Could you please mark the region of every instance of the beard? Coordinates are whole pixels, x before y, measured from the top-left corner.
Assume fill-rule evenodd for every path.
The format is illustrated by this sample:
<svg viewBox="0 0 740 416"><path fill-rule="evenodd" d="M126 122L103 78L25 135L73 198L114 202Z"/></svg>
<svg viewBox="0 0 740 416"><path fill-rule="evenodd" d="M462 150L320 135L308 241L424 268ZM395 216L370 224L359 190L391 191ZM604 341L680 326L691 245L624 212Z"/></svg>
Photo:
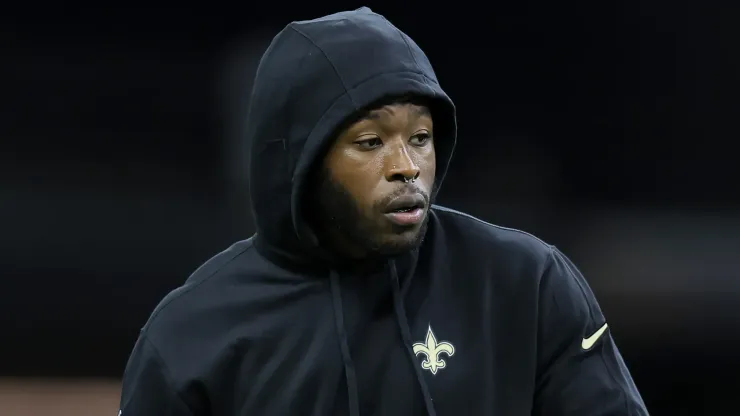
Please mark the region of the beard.
<svg viewBox="0 0 740 416"><path fill-rule="evenodd" d="M419 247L423 241L427 229L429 217L428 212L431 206L429 195L417 188L406 188L397 193L389 195L381 200L374 203L368 213L364 212L346 188L332 178L331 172L324 167L314 178L310 207L312 211L309 216L322 245L331 242L330 246L335 252L342 253L342 242L347 242L364 254L362 259L380 259L400 255ZM397 225L385 220L382 215L383 209L391 200L410 190L421 193L427 202L427 212L422 223L417 227L406 227Z"/></svg>

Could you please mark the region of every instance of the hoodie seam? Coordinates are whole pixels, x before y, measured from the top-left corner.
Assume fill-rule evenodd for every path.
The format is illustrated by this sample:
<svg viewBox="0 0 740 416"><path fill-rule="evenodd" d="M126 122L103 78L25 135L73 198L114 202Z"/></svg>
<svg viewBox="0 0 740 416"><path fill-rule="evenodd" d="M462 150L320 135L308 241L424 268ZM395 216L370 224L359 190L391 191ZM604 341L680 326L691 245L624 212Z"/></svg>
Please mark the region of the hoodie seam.
<svg viewBox="0 0 740 416"><path fill-rule="evenodd" d="M344 90L344 93L338 96L332 103L332 105L340 98L351 91L355 89L360 85L374 78L379 76L406 73L410 73L418 75L422 77L425 85L429 86L429 81L435 81L419 68L418 62L411 52L411 47L402 35L402 39L409 50L411 57L414 62L416 70L404 70L385 72L374 74L357 82L351 86L348 86L333 62L322 48L312 39L305 33L296 27L290 26L291 29L303 37L308 41L318 50L319 50L330 65L335 74L339 80ZM356 109L358 106L356 102L351 97L349 97Z"/></svg>
<svg viewBox="0 0 740 416"><path fill-rule="evenodd" d="M219 267L201 280L186 288L161 305L151 317L148 324L145 326L149 327L163 310L174 301L182 298L185 294L189 293L216 275L235 260L247 252L254 247L254 244L250 244L249 246L236 253Z"/></svg>
<svg viewBox="0 0 740 416"><path fill-rule="evenodd" d="M149 345L153 354L154 358L162 371L163 378L167 387L173 395L184 407L191 411L190 407L187 403L179 390L175 386L174 379L170 370L164 359L153 341L144 333L142 336L142 340Z"/></svg>
<svg viewBox="0 0 740 416"><path fill-rule="evenodd" d="M439 211L451 214L460 217L469 219L479 223L480 224L500 230L513 232L519 234L532 238L541 244L547 249L550 250L552 246L544 241L538 237L525 231L513 228L506 227L494 224L488 222L468 214L461 212L445 207L437 205L433 205L432 208L435 211Z"/></svg>
<svg viewBox="0 0 740 416"><path fill-rule="evenodd" d="M383 18L388 24L390 26L395 29L398 34L401 38L406 46L409 54L417 70L423 74L423 72L420 67L419 63L404 33L398 28L394 26L383 16ZM428 88L433 89L429 86L428 82L428 78L424 75L424 82Z"/></svg>
<svg viewBox="0 0 740 416"><path fill-rule="evenodd" d="M627 398L627 394L623 385L619 382L619 378L615 375L612 366L605 358L604 345L598 354L606 371L614 385L618 387L618 393L624 405L624 410L631 415L630 408L631 404ZM577 272L565 261L563 261L569 279L575 282L579 289L580 294L587 307L589 320L598 325L593 308L582 282L577 277ZM554 261L556 257L561 257L561 253L554 245L550 245L550 252L549 257ZM610 339L604 341L608 341L613 342L610 329L608 335Z"/></svg>
<svg viewBox="0 0 740 416"><path fill-rule="evenodd" d="M428 85L427 81L431 79L427 75L420 71L418 70L412 70L406 69L402 70L385 72L374 74L359 81L352 86L347 92L353 91L361 85L375 78L382 76L400 74L412 74L416 75L421 76L424 80L425 85Z"/></svg>
<svg viewBox="0 0 740 416"><path fill-rule="evenodd" d="M315 48L319 50L326 60L330 65L345 91L345 94L347 94L349 90L348 91L347 85L336 67L334 63L329 57L325 51L319 46L305 33L296 27L291 24L290 28L311 43ZM352 97L350 97L354 106L357 107L356 103L352 99Z"/></svg>

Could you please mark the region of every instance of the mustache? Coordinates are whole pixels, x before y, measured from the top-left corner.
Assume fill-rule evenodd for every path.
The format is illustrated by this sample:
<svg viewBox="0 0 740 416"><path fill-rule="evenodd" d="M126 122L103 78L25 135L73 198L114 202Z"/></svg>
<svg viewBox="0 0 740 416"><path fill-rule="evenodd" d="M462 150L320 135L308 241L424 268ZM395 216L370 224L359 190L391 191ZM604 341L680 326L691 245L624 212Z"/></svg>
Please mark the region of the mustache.
<svg viewBox="0 0 740 416"><path fill-rule="evenodd" d="M423 197L426 207L430 207L430 195L415 184L411 183L408 183L403 186L399 188L376 203L376 207L384 207L388 205L392 200L400 196L404 195L415 194L419 194Z"/></svg>

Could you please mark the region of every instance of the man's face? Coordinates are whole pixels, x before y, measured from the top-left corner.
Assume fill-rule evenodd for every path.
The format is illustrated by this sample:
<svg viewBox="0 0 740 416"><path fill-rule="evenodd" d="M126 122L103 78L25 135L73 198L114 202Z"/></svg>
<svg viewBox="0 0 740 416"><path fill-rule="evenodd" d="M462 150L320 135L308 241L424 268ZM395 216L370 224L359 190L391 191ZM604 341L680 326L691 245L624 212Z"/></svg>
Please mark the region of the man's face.
<svg viewBox="0 0 740 416"><path fill-rule="evenodd" d="M341 132L327 153L317 186L318 210L317 214L324 232L343 254L358 258L379 255L396 255L418 246L424 234L435 177L436 165L432 118L427 107L406 103L384 106L369 112L362 118Z"/></svg>

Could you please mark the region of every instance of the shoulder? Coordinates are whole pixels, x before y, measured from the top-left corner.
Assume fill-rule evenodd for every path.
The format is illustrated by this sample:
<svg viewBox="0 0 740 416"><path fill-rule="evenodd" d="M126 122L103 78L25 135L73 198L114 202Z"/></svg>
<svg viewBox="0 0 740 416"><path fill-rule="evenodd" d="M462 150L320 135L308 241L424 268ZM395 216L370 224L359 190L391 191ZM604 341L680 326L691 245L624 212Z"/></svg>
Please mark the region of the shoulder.
<svg viewBox="0 0 740 416"><path fill-rule="evenodd" d="M246 256L252 248L251 240L245 240L236 243L212 257L195 270L182 285L168 293L155 308L143 329L147 331L150 327L156 327L169 320L171 316L183 313L183 309L189 309L192 302L202 301L202 293L218 289L217 281L221 278L232 274L234 262Z"/></svg>
<svg viewBox="0 0 740 416"><path fill-rule="evenodd" d="M249 275L248 271L252 263L257 262L251 240L245 240L236 243L208 260L192 273L184 283L167 294L154 309L141 331L166 362L181 361L191 348L198 348L200 338L214 340L210 335L220 326L215 323L223 316L230 316L223 310L234 307L232 288L237 279L242 280Z"/></svg>
<svg viewBox="0 0 740 416"><path fill-rule="evenodd" d="M463 263L480 270L486 270L488 276L496 280L502 287L511 289L518 288L537 296L543 310L549 308L552 313L556 310L563 315L562 320L586 319L589 315L594 322L602 322L603 318L594 294L586 280L578 268L562 251L533 235L520 230L493 225L467 214L446 208L434 206L434 210L439 230L444 235L442 239L453 260L463 259Z"/></svg>
<svg viewBox="0 0 740 416"><path fill-rule="evenodd" d="M494 282L499 294L521 303L538 304L531 311L538 310L551 318L539 322L553 322L554 316L559 316L560 326L566 323L593 322L589 328L597 324L602 325L604 320L595 297L585 278L575 264L556 247L524 231L493 225L467 214L435 205L435 243L447 253L447 261L456 264L457 268L466 269L468 275L481 275ZM552 328L557 328L559 324L551 323Z"/></svg>
<svg viewBox="0 0 740 416"><path fill-rule="evenodd" d="M542 271L552 259L554 247L536 236L524 231L492 224L468 214L444 207L435 205L433 209L435 222L438 229L435 233L439 232L447 245L454 249L462 255L470 256L478 260L488 259L498 264L508 264L515 267L520 263L529 264Z"/></svg>

